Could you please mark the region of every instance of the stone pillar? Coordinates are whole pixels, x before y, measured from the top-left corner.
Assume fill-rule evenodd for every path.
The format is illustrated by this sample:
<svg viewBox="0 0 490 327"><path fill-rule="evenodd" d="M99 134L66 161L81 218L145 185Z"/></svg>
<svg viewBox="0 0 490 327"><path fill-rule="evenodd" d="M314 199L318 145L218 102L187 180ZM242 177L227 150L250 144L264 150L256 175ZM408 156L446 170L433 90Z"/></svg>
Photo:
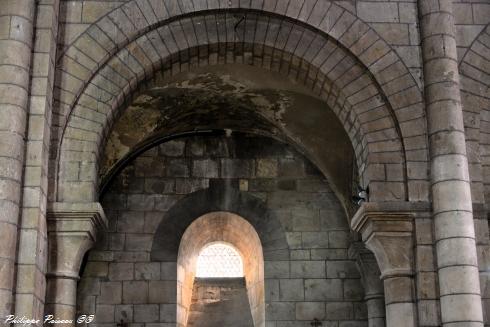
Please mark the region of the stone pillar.
<svg viewBox="0 0 490 327"><path fill-rule="evenodd" d="M55 319L72 320L72 324L63 324L63 326L75 326L77 280L79 279L79 271L82 260L85 254L95 243L97 230L106 226L107 222L102 208L99 203L53 203L48 210L48 245L49 249L45 314L52 315Z"/></svg>
<svg viewBox="0 0 490 327"><path fill-rule="evenodd" d="M433 204L433 213L440 298L442 325L448 325L483 326L482 312L471 196L460 91L454 21L451 0L419 0L419 11L424 71L424 79L431 161L431 189Z"/></svg>
<svg viewBox="0 0 490 327"><path fill-rule="evenodd" d="M365 297L368 313L368 327L385 327L386 314L385 310L384 289L380 271L374 255L371 251L367 250L362 242L354 242L349 249L349 257L355 260L361 276L361 280L365 291Z"/></svg>
<svg viewBox="0 0 490 327"><path fill-rule="evenodd" d="M0 0L0 111L1 115L0 124L0 317L13 313L13 285L17 238L17 230L21 192L22 170L23 166L25 146L26 114L28 103L29 84L35 4L35 0Z"/></svg>
<svg viewBox="0 0 490 327"><path fill-rule="evenodd" d="M417 312L415 304L415 290L413 265L414 259L413 222L412 213L402 210L407 207L407 202L403 203L364 203L352 219L351 226L355 231L360 232L366 247L374 253L381 272L381 278L384 284L386 315L386 323L388 327L412 327L417 326Z"/></svg>
<svg viewBox="0 0 490 327"><path fill-rule="evenodd" d="M48 167L52 113L53 93L56 57L56 43L57 39L59 0L37 1L36 14L34 29L34 40L32 48L32 61L28 116L28 126L25 137L25 148L24 173L22 192L23 196L18 227L18 236L16 266L16 280L34 280L36 283L17 282L15 286L15 315L29 317L42 320L44 313L44 308L46 288L47 244L46 209L48 190Z"/></svg>

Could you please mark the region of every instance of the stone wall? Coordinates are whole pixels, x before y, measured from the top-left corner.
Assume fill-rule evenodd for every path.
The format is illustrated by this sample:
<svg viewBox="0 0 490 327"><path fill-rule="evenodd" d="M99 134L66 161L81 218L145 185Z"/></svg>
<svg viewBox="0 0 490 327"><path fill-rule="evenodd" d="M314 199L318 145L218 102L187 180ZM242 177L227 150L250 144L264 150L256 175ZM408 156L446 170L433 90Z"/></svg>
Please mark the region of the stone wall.
<svg viewBox="0 0 490 327"><path fill-rule="evenodd" d="M69 276L56 265L57 255L68 248L51 241L49 259L46 250L46 218L54 208L74 207L55 215L67 219L81 213L74 209L80 204L97 207L97 176L100 165L98 154L120 113L148 79L173 76L199 66L222 63L249 63L279 72L283 69L322 96L324 108L329 107L345 124L346 133L362 135L351 144L370 177L371 202L408 204L411 209L423 202L435 208L438 197L429 176L448 171L434 166L439 149L450 149L458 143L444 137L441 146L428 147L431 124L444 122L427 113L440 96L439 92L422 92L423 87L452 79L453 88L448 97L455 95L455 124L463 123L466 147L459 145L468 155L471 195L465 201L469 218L472 200L474 219L458 225L470 230L475 226L485 322L490 323L490 242L488 222L488 198L490 194L490 110L489 97L490 69L490 4L488 0L457 0L345 1L309 0L299 1L83 0L64 1L0 0L0 64L2 83L0 87L0 158L0 222L0 267L0 313L41 317L43 313L70 306L73 289L55 286L68 282L74 286L78 271ZM323 303L323 314L336 325L359 323L353 308L360 302L348 300L348 285L359 281L355 274L345 273L346 278L337 278L334 265L350 266L344 255L348 230L328 186L301 164L298 175L282 175L281 170L295 170L295 155L280 153L273 156L209 153L199 144L196 152L181 141L149 151L122 174L104 201L113 223L84 266L79 298L89 311L99 311L98 320L110 322L124 313L136 322L151 316L154 322L174 311L170 306L153 301L155 284L170 290L157 295L174 297L171 277L175 268L170 263L151 262L149 249L155 228L172 205L195 189L204 189L221 177L233 178L236 188L263 200L282 220L290 246L289 261L276 269L283 274L267 293L271 311L285 319L290 312L300 313L304 302ZM441 284L454 286L436 265L450 258L460 263L467 253L434 256L442 248L435 236L442 230L434 224L436 214L428 209L416 219L413 236L416 247L413 263L415 287L406 287L404 297L387 297L387 304L412 303L418 307L417 322L411 325L438 326L455 312L457 321L464 321L457 302L442 304ZM311 137L292 134L291 140L315 140L316 146L302 147L325 155L321 131L332 127L302 107L292 121L304 116L301 126ZM312 298L310 280L344 287L330 302ZM319 262L321 277L298 276L298 265L312 267ZM432 50L442 51L449 60L443 69L429 60ZM345 320L338 324L328 308L346 305ZM280 285L301 289L290 280L299 279L304 283L296 301ZM329 53L335 53L324 72L312 65ZM257 25L242 20L233 13L241 13L256 20ZM432 48L427 36L435 36L441 46ZM441 200L451 204L454 187ZM423 19L435 13L446 19ZM253 40L253 48L243 47L245 40ZM386 282L386 291L400 290ZM458 171L467 177L465 162ZM460 117L459 89L464 117ZM442 42L439 35L452 36ZM467 286L458 293L469 294ZM298 49L301 56L289 56ZM350 91L347 97L337 89ZM206 22L215 27L207 31ZM458 278L472 282L477 278ZM316 128L311 121L322 122ZM210 15L201 14L210 8Z"/></svg>
<svg viewBox="0 0 490 327"><path fill-rule="evenodd" d="M272 260L265 264L266 326L284 327L289 326L309 326L309 322L315 318L325 321L324 325L355 326L367 326L367 316L360 276L353 260L348 259L347 249L352 242L346 217L340 204L321 175L304 157L287 146L266 138L235 135L229 138L222 137L192 138L172 141L151 149L139 157L120 174L103 199L104 209L110 220L109 230L101 236L95 249L91 251L82 271L78 292L78 312L83 313L96 313L97 327L123 320L133 322L135 326L174 326L176 319L176 263L150 261L150 252L155 231L160 222L177 202L196 190L203 189L225 178L238 189L260 199L280 220L287 238L289 259Z"/></svg>

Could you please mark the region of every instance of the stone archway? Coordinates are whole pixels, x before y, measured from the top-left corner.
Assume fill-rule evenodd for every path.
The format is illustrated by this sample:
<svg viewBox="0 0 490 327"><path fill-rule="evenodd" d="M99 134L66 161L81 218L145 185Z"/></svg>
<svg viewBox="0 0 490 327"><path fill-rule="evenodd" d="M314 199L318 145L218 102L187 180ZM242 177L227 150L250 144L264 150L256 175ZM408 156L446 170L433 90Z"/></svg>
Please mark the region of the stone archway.
<svg viewBox="0 0 490 327"><path fill-rule="evenodd" d="M464 119L465 137L468 160L469 177L471 184L471 195L473 206L473 219L476 231L481 231L475 233L477 250L479 254L478 261L484 317L488 320L490 316L490 277L488 273L490 269L490 248L488 207L490 195L490 151L490 102L489 97L490 69L489 65L481 64L484 62L488 63L490 59L488 48L490 48L490 24L488 24L472 42L471 47L467 49L459 64L461 95Z"/></svg>
<svg viewBox="0 0 490 327"><path fill-rule="evenodd" d="M268 209L264 202L255 197L224 184L213 185L209 188L192 193L175 204L167 214L156 230L151 249L151 261L177 262L180 244L186 230L196 218L200 217L210 212L223 211L230 212L245 217L257 232L263 248L264 260L271 258L275 260L287 259L289 248L283 228L280 222L273 212Z"/></svg>
<svg viewBox="0 0 490 327"><path fill-rule="evenodd" d="M214 212L199 217L187 228L181 239L177 264L177 294L181 294L177 301L177 326L186 326L191 303L197 259L200 250L209 243L222 241L233 245L240 251L244 264L244 274L250 308L255 327L265 327L264 269L264 261L262 253L262 246L258 235L252 225L238 215L224 212ZM248 308L241 308L246 312Z"/></svg>
<svg viewBox="0 0 490 327"><path fill-rule="evenodd" d="M193 68L231 62L246 65L254 65L281 73L307 86L326 103L325 110L333 110L349 137L355 153L363 186L370 187L372 201L419 200L427 198L427 183L409 175L407 158L423 166L427 161L425 124L420 91L407 69L394 52L375 32L355 16L333 4L321 8L325 15L317 17L314 6L304 6L309 14L286 10L280 13L270 8L251 10L240 8L213 11L197 10L183 7L169 16L166 8L152 8L154 17L149 19L136 1L121 6L94 24L69 47L61 58L57 91L59 106L57 114L59 129L54 136L52 193L55 201L78 202L91 202L98 198L98 175L100 152L115 121L137 91L154 82L155 77L165 78ZM243 25L237 23L234 14L244 15ZM282 131L287 137L296 137L284 127ZM122 33L124 25L131 28L126 33ZM87 59L82 65L80 58Z"/></svg>
<svg viewBox="0 0 490 327"><path fill-rule="evenodd" d="M239 191L229 186L226 182L191 194L174 205L159 226L153 239L151 254L151 261L177 262L177 285L180 298L177 302L177 326L185 326L188 316L194 278L196 260L200 249L207 243L214 241L225 241L236 246L244 256L246 265L245 275L250 306L255 327L265 326L264 265L268 261L289 260L289 248L284 230L281 223L262 201L244 192ZM207 214L210 212L227 212L220 214Z"/></svg>
<svg viewBox="0 0 490 327"><path fill-rule="evenodd" d="M96 197L98 151L124 103L131 97L143 81L150 81L157 71L164 70L164 77L199 66L233 62L258 66L281 72L305 84L324 99L341 121L350 137L364 186L370 185L373 200L418 199L425 197L422 185L417 181L407 186L406 154L412 151L417 152L417 162L421 161L419 155L426 142L423 129L424 123L415 123L423 118L420 91L401 61L369 27L346 11L326 8L324 21L341 12L341 19L333 26L301 21L306 18L315 20L314 15L288 17L262 11L240 9L237 13L245 15L244 24L236 30L233 12L226 11L210 14L201 12L168 20L148 19L131 2L103 18L76 41L65 53L61 60L71 62L60 74L60 103L64 113L60 115L60 128L56 150L60 165L57 175L58 181L53 181L52 186L56 189L58 201L79 201L72 191L92 199ZM133 12L128 16L135 20L130 37L119 35L117 26L127 10ZM73 167L75 157L83 157L85 178L73 180L69 167ZM70 57L90 53L87 65L74 64ZM96 30L108 37L106 45L95 42L90 34ZM396 77L402 81L397 87L387 86L387 81ZM112 24L116 33L110 37L103 24ZM416 151L412 144L405 150L405 142L417 142ZM74 78L73 70L83 71L82 76ZM169 18L164 8L159 8L163 18ZM196 37L195 31L206 33L207 37ZM390 175L380 174L389 165ZM285 33L291 36L283 39L279 36Z"/></svg>
<svg viewBox="0 0 490 327"><path fill-rule="evenodd" d="M305 325L321 316L337 325L364 325L366 317L345 311L350 318L332 317L331 307L362 307L358 275L352 272L353 258L346 258L346 244L361 236L377 260L386 293L387 324L399 326L470 324L488 324L490 305L490 261L487 199L490 194L490 65L490 30L487 0L452 4L452 0L431 0L376 2L371 0L342 1L320 0L116 0L3 0L0 9L0 253L0 313L41 319L43 312L73 319L78 275L92 280L85 298L98 315L98 324L115 325L123 311L130 322L150 326L176 322L159 303L168 293L152 291L173 283L165 262L150 262L151 240L159 219L173 204L196 190L215 189L216 180L230 180L230 167L240 168L232 183L235 189L260 199L281 220L290 249L287 261L281 248L273 268L264 273L278 277L269 295L275 325ZM132 101L163 85L168 96L170 82L180 76L200 70L206 74L221 64L260 70L302 87L310 97L320 101L317 113L308 106L289 106L277 98L266 110L259 104L226 114L220 120L189 110L168 120L166 126L128 149L147 176L131 176L131 164L113 179L122 186L101 196L102 154ZM166 146L184 141L160 143L195 131L201 133L206 118L213 123L206 126L227 136L242 132L269 137L263 144L282 141L296 149L281 158L248 157L184 154L168 155ZM346 137L346 168L353 180L344 180L342 201L326 160L333 137L323 131L332 128L335 120ZM367 201L359 207L345 208L354 191ZM198 93L187 85L177 90L194 98ZM352 228L340 223L342 203ZM373 256L360 261L372 272ZM234 127L227 124L234 113L241 118ZM297 175L280 175L286 165ZM252 129L233 128L246 121ZM378 289L369 292L380 304ZM221 101L225 112L230 101Z"/></svg>

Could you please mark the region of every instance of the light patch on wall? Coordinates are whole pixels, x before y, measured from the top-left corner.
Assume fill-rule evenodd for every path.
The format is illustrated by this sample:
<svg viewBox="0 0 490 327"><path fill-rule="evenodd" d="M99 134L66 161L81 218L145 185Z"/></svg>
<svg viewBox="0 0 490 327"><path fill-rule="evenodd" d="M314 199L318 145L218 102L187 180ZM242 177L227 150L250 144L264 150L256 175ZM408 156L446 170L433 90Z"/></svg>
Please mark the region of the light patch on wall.
<svg viewBox="0 0 490 327"><path fill-rule="evenodd" d="M196 277L209 278L244 277L242 258L236 249L229 244L218 242L220 243L213 243L206 246L202 249L198 257L196 273Z"/></svg>

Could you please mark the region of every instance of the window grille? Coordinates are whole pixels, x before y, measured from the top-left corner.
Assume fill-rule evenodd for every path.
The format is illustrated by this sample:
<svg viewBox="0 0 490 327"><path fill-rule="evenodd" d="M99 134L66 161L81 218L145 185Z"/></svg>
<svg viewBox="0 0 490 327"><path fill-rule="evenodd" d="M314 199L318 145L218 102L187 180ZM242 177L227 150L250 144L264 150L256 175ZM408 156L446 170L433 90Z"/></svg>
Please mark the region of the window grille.
<svg viewBox="0 0 490 327"><path fill-rule="evenodd" d="M241 256L232 246L222 243L214 243L203 248L200 253L198 258L197 265L196 277L216 278L225 277L243 277L243 265Z"/></svg>

